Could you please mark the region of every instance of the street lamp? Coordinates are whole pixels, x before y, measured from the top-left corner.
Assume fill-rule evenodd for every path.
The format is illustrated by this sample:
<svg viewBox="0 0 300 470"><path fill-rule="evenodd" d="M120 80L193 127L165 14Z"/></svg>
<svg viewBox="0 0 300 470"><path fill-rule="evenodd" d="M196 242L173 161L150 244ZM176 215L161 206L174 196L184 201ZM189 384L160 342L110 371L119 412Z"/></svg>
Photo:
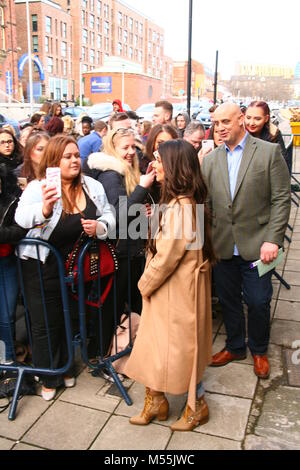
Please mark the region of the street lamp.
<svg viewBox="0 0 300 470"><path fill-rule="evenodd" d="M193 0L189 0L189 30L188 51L188 64L187 85L187 113L190 117L191 93L191 86L192 64L192 16L193 4Z"/></svg>
<svg viewBox="0 0 300 470"><path fill-rule="evenodd" d="M28 53L29 74L29 86L30 106L30 113L32 116L33 112L33 89L32 70L32 66L31 45L31 38L30 27L29 6L29 0L26 0L26 6L27 26L27 33Z"/></svg>

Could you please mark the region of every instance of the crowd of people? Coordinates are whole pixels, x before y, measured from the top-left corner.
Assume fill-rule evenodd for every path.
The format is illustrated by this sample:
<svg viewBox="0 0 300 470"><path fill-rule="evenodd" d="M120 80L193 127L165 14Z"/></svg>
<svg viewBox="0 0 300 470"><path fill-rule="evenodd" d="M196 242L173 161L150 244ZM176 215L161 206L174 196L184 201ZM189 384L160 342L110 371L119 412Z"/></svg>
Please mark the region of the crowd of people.
<svg viewBox="0 0 300 470"><path fill-rule="evenodd" d="M286 152L280 131L270 121L270 111L266 102L254 101L245 110L232 103L211 106L212 126L208 129L185 113L173 116L173 105L167 101L156 102L152 122L143 120L134 112L124 112L120 100L113 100L113 112L108 122L94 121L84 113L76 121L64 114L60 103L45 103L24 128L18 140L12 128L0 128L0 339L5 345L4 366L15 362L15 316L19 293L15 245L23 238L38 238L49 242L66 259L81 234L101 240L109 239L115 246L119 267L117 274L117 321L128 307L128 252L130 253L131 307L141 318L138 334L123 374L145 385L145 402L142 412L129 421L136 425L146 425L155 418L167 420L169 405L165 394L187 394L186 407L180 419L171 425L172 430L187 431L208 421L209 415L202 378L206 366L224 366L232 361L245 359L248 347L253 357L255 374L263 380L269 376L268 348L270 324L270 305L272 294L271 271L261 277L251 263L260 259L266 265L276 259L283 242L290 211L290 176L285 162ZM66 362L68 356L58 270L53 254L43 245L38 253L33 246L24 244L19 249L32 337L32 355L35 367L60 369ZM212 356L212 277L215 296L219 299L227 335L225 349ZM103 304L101 349L104 355L109 354L114 328L114 299L111 290ZM65 375L40 376L43 399L52 400L60 386L73 387L76 383L73 364ZM131 209L137 205L142 208L138 219L141 226L147 226L146 236L132 237L129 226L137 217ZM61 194L56 185L46 184L47 168L60 168ZM74 334L78 327L78 303L70 295L70 314ZM98 358L100 341L97 335L89 343L89 359ZM97 332L99 324L98 309L90 307L90 319ZM243 302L248 306L248 336L247 340ZM198 229L199 207L203 208L201 234ZM48 306L48 325L42 313L43 302ZM41 296L39 274L43 275L45 295ZM157 224L154 234L150 228L156 216ZM120 234L124 219L126 236ZM211 145L205 147L202 141L209 141ZM49 340L52 352L49 356Z"/></svg>

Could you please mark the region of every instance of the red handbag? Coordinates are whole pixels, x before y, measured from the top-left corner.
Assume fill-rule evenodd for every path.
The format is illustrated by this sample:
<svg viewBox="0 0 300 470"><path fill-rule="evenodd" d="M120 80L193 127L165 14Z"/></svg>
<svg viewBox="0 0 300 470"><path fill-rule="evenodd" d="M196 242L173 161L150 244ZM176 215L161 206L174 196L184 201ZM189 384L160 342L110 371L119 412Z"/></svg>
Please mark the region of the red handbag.
<svg viewBox="0 0 300 470"><path fill-rule="evenodd" d="M105 241L94 239L86 253L83 261L84 281L86 284L97 280L100 274L101 280L101 285L104 284L105 286L101 293L101 304L103 304L112 286L113 282L114 273L118 268L118 263L116 254L112 244L105 240ZM76 287L78 283L78 259L81 249L90 238L83 232L75 244L72 250L68 255L65 265L67 276L70 277L70 283L72 286L72 294L75 299L78 300L78 296L76 292ZM98 298L88 296L85 300L85 303L90 306L99 307L100 303Z"/></svg>

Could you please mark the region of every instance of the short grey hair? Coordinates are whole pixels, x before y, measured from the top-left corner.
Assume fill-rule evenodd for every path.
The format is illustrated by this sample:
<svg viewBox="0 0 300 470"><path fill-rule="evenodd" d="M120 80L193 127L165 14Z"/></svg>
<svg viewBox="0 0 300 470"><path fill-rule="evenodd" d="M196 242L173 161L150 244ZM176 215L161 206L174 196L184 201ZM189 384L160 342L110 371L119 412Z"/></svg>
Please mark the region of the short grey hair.
<svg viewBox="0 0 300 470"><path fill-rule="evenodd" d="M187 126L184 133L184 137L192 135L193 133L197 131L201 131L204 133L205 133L205 129L203 125L203 124L198 121L194 120L195 121L191 121Z"/></svg>

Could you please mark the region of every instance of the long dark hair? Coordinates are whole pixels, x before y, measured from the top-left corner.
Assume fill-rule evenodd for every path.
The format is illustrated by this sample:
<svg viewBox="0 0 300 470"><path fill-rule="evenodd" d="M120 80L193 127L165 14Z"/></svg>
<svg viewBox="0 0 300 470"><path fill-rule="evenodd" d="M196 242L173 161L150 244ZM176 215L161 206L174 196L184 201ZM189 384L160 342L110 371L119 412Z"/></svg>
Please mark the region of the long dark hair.
<svg viewBox="0 0 300 470"><path fill-rule="evenodd" d="M162 162L164 173L164 178L161 195L160 204L168 204L174 199L178 201L181 196L190 199L195 209L197 204L204 204L204 242L203 249L204 259L209 259L213 264L216 260L216 258L212 244L210 225L210 215L206 203L208 192L202 176L197 152L190 143L181 139L177 139L162 143L159 147L159 153ZM155 240L150 240L148 246L151 252L155 254Z"/></svg>
<svg viewBox="0 0 300 470"><path fill-rule="evenodd" d="M13 132L8 129L4 128L0 128L0 138L1 140L1 135L5 133L9 134L12 138L14 143L14 148L10 156L4 158L7 158L7 163L11 163L8 165L14 168L15 168L22 163L23 159L23 152L21 144L18 141L15 136ZM0 156L2 156L1 152Z"/></svg>
<svg viewBox="0 0 300 470"><path fill-rule="evenodd" d="M252 101L249 105L247 109L253 107L257 107L263 110L264 116L269 116L269 120L265 123L261 131L260 135L260 139L271 142L276 142L277 135L278 133L278 129L273 125L272 125L270 117L271 113L269 106L265 101L260 101L256 100L258 101ZM272 126L272 131L271 129Z"/></svg>
<svg viewBox="0 0 300 470"><path fill-rule="evenodd" d="M150 162L151 161L153 160L153 154L157 137L161 132L165 132L171 135L172 139L176 139L179 137L176 128L168 124L155 124L151 129L148 136L146 146L146 155Z"/></svg>
<svg viewBox="0 0 300 470"><path fill-rule="evenodd" d="M76 140L71 136L58 134L50 139L47 144L44 151L40 164L39 169L39 180L45 178L46 172L47 167L59 167L64 151L68 144L73 143L78 147ZM65 213L72 213L75 206L81 215L82 213L79 209L76 204L77 197L82 189L81 175L81 171L73 180L70 189L70 199L68 196L62 184L62 198L63 206Z"/></svg>
<svg viewBox="0 0 300 470"><path fill-rule="evenodd" d="M38 144L42 139L49 141L50 137L49 136L46 132L39 132L30 135L26 143L24 151L24 164L22 170L22 176L27 178L28 183L29 182L36 178L37 176L34 171L33 164L32 166L31 153L32 151Z"/></svg>

